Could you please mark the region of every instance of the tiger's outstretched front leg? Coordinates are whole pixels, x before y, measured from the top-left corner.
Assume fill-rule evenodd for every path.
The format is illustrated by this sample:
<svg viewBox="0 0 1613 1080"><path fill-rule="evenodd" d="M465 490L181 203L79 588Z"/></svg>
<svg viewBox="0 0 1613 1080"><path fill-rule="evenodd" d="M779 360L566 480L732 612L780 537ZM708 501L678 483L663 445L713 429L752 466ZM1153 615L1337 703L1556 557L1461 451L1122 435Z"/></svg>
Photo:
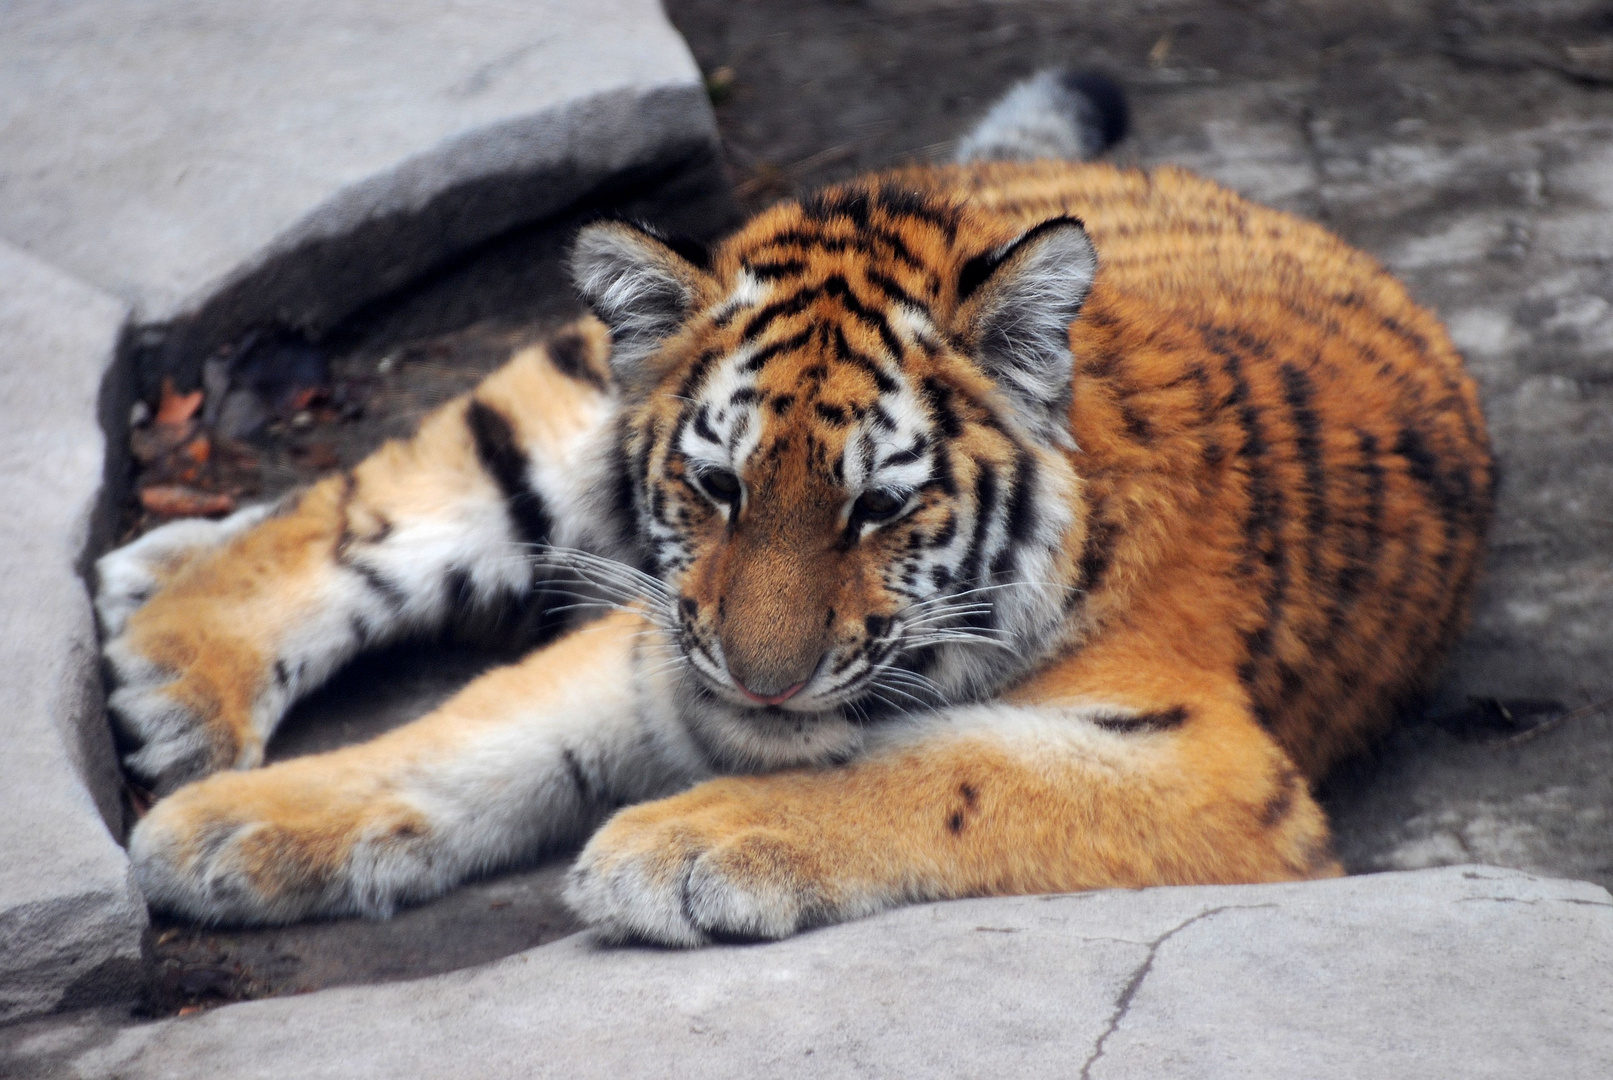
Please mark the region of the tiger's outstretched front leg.
<svg viewBox="0 0 1613 1080"><path fill-rule="evenodd" d="M184 521L165 526L98 561L98 603L111 682L110 710L128 745L125 766L160 794L222 768L259 765L265 743L292 701L312 690L358 651L408 632L439 627L466 610L530 592L534 578L532 543L595 546L587 505L591 456L615 409L606 374L607 333L597 321L583 320L544 346L523 351L469 394L431 413L411 440L389 442L355 468L286 497L279 506L246 509L220 522Z"/></svg>
<svg viewBox="0 0 1613 1080"><path fill-rule="evenodd" d="M1151 681L1125 678L1087 693L955 708L886 735L864 758L840 767L713 780L676 796L622 810L591 839L570 875L566 896L571 905L608 939L695 945L723 937L774 938L915 901L1170 884L1250 883L1337 875L1324 816L1284 754L1256 724L1237 690L1166 669Z"/></svg>
<svg viewBox="0 0 1613 1080"><path fill-rule="evenodd" d="M428 898L475 874L562 844L577 842L616 806L677 791L710 774L704 759L671 714L655 628L634 612L617 612L575 631L517 663L488 672L424 718L363 744L249 771L217 773L162 799L132 832L129 849L142 892L154 906L204 922L276 923L323 915L386 915L404 904Z"/></svg>

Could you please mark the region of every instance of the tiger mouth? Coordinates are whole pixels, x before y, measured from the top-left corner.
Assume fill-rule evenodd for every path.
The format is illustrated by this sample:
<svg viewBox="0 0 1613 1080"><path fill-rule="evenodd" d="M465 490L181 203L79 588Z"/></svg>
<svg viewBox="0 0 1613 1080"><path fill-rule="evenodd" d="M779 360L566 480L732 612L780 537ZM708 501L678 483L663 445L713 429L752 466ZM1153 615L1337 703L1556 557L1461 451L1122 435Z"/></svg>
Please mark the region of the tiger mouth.
<svg viewBox="0 0 1613 1080"><path fill-rule="evenodd" d="M758 713L788 713L804 717L812 714L839 715L844 712L867 711L862 700L876 687L881 675L891 670L891 660L902 653L901 625L893 621L890 631L849 656L840 658L826 652L810 676L774 695L756 694L729 673L723 660L695 634L686 630L680 634L678 644L704 689L725 702ZM827 676L835 680L828 685L817 685Z"/></svg>

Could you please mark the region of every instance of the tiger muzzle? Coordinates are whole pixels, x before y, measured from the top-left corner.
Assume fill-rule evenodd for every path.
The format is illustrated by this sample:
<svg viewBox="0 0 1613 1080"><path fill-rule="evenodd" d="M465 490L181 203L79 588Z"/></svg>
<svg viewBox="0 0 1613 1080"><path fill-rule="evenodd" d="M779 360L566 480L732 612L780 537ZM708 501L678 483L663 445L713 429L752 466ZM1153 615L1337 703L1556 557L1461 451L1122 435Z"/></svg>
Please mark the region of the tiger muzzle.
<svg viewBox="0 0 1613 1080"><path fill-rule="evenodd" d="M742 564L730 578L725 589L720 635L729 674L745 696L759 705L778 705L798 693L817 671L828 643L829 601L825 580L815 568L781 566L769 559L772 565Z"/></svg>

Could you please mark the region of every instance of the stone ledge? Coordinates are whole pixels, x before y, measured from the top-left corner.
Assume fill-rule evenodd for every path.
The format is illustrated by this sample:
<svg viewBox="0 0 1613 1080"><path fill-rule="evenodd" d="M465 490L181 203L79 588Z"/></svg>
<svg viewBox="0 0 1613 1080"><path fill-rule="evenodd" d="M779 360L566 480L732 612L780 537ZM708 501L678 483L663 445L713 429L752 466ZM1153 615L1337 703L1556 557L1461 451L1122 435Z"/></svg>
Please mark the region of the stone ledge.
<svg viewBox="0 0 1613 1080"><path fill-rule="evenodd" d="M0 816L0 1020L132 994L136 983L146 911L112 831L122 829L110 735L103 717L96 630L78 565L91 541L107 456L96 407L127 316L126 306L0 243L0 438L0 730L3 734L0 779L7 809Z"/></svg>
<svg viewBox="0 0 1613 1080"><path fill-rule="evenodd" d="M116 1031L33 1032L11 1045L35 1053L12 1064L80 1078L202 1076L263 1077L749 1077L986 1075L1124 1077L1551 1077L1594 1074L1613 1057L1613 898L1599 887L1481 866L1287 885L1156 889L969 901L913 907L774 944L694 950L603 949L581 934L484 967L407 983L346 989L225 1007L207 1014Z"/></svg>
<svg viewBox="0 0 1613 1080"><path fill-rule="evenodd" d="M0 236L132 305L147 394L156 368L192 379L202 356L256 325L271 323L318 333L365 302L397 287L446 257L510 228L556 214L623 172L678 168L717 160L716 127L698 69L654 0L433 3L428 0L290 0L269 5L222 0L175 0L155 6L120 0L19 0L0 12Z"/></svg>

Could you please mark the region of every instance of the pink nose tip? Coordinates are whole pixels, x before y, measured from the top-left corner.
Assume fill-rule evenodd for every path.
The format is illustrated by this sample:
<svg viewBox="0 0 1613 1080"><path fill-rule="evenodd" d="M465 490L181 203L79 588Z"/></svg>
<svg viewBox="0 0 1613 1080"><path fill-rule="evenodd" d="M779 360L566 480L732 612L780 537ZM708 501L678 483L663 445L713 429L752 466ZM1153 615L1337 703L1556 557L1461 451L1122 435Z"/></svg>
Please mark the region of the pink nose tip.
<svg viewBox="0 0 1613 1080"><path fill-rule="evenodd" d="M777 695L768 696L755 693L748 688L736 678L734 683L742 693L753 702L766 705L777 705L791 698L803 688L805 684L804 680L788 687Z"/></svg>

